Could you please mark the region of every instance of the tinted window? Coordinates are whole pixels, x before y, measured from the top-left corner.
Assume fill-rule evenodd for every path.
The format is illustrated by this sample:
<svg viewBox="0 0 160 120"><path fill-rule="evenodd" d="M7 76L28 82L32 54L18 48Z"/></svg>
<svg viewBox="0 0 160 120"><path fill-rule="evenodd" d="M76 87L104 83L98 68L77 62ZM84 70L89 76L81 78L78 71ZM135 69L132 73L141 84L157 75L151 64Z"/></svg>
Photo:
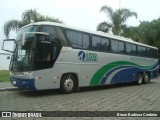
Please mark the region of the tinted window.
<svg viewBox="0 0 160 120"><path fill-rule="evenodd" d="M82 48L82 34L78 32L71 31L67 31L66 34L67 34L67 38L68 38L72 46L73 47L78 48Z"/></svg>
<svg viewBox="0 0 160 120"><path fill-rule="evenodd" d="M158 50L155 50L155 58L158 58Z"/></svg>
<svg viewBox="0 0 160 120"><path fill-rule="evenodd" d="M119 53L124 53L125 51L124 47L124 43L123 42L119 42Z"/></svg>
<svg viewBox="0 0 160 120"><path fill-rule="evenodd" d="M39 31L40 32L44 32L49 33L49 36L47 38L45 37L42 38L41 36L41 39L42 41L48 40L53 41L57 40L58 37L59 39L58 35L53 26L39 26L38 32ZM43 39L44 40L42 40L42 39Z"/></svg>
<svg viewBox="0 0 160 120"><path fill-rule="evenodd" d="M101 38L96 36L92 36L92 50L99 51L101 51Z"/></svg>
<svg viewBox="0 0 160 120"><path fill-rule="evenodd" d="M147 52L146 47L142 47L142 56L146 56L147 54Z"/></svg>
<svg viewBox="0 0 160 120"><path fill-rule="evenodd" d="M40 41L39 40L36 44L35 60L35 68L36 70L41 69L45 69L53 67L54 63L56 60L60 52L60 50L57 45L56 47L54 43L44 43Z"/></svg>
<svg viewBox="0 0 160 120"><path fill-rule="evenodd" d="M35 70L42 69L47 69L53 67L54 64L60 52L61 48L61 46L59 42L59 38L56 31L55 30L53 26L39 26L38 32L44 32L49 33L49 35L45 37L42 35L38 35L38 39L36 43L35 56ZM46 40L49 40L49 42L46 42ZM56 41L56 45L55 43Z"/></svg>
<svg viewBox="0 0 160 120"><path fill-rule="evenodd" d="M154 50L150 48L147 48L147 56L153 58L154 56Z"/></svg>
<svg viewBox="0 0 160 120"><path fill-rule="evenodd" d="M143 50L142 46L138 46L138 54L139 56L143 56Z"/></svg>
<svg viewBox="0 0 160 120"><path fill-rule="evenodd" d="M89 47L89 35L85 34L83 34L83 48L86 49Z"/></svg>
<svg viewBox="0 0 160 120"><path fill-rule="evenodd" d="M134 55L136 55L136 45L132 45L132 49L131 53Z"/></svg>
<svg viewBox="0 0 160 120"><path fill-rule="evenodd" d="M132 48L131 49L131 44L130 43L126 43L126 52L127 54L131 54Z"/></svg>
<svg viewBox="0 0 160 120"><path fill-rule="evenodd" d="M109 40L105 38L102 38L102 51L109 51L110 49Z"/></svg>
<svg viewBox="0 0 160 120"><path fill-rule="evenodd" d="M152 57L153 59L154 55L154 50L152 49L150 49L150 57Z"/></svg>
<svg viewBox="0 0 160 120"><path fill-rule="evenodd" d="M153 58L158 58L158 50L154 49L150 49L150 54L152 55L149 55Z"/></svg>
<svg viewBox="0 0 160 120"><path fill-rule="evenodd" d="M151 49L147 48L147 57L150 57L150 50Z"/></svg>
<svg viewBox="0 0 160 120"><path fill-rule="evenodd" d="M114 40L111 40L111 51L117 53L118 53L118 41Z"/></svg>
<svg viewBox="0 0 160 120"><path fill-rule="evenodd" d="M80 48L87 49L89 46L89 35L81 33L82 32L70 31L68 30L66 31L67 37L69 40L72 46L72 47L76 48Z"/></svg>

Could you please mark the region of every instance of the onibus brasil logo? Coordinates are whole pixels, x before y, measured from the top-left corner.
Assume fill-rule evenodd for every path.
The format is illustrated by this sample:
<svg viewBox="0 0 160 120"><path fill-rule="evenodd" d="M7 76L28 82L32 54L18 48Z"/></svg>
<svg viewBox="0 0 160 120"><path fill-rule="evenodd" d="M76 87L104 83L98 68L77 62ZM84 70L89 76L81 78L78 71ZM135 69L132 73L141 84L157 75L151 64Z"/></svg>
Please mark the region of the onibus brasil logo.
<svg viewBox="0 0 160 120"><path fill-rule="evenodd" d="M83 51L79 51L78 56L79 60L84 61L97 61L97 54L85 52Z"/></svg>

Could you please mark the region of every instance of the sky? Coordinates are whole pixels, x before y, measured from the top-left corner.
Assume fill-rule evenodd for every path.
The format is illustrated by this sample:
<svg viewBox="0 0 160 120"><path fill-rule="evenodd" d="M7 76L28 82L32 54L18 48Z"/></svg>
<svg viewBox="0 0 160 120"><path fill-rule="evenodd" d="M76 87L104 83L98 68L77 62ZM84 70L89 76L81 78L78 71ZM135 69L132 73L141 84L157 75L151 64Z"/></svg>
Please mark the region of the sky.
<svg viewBox="0 0 160 120"><path fill-rule="evenodd" d="M115 10L121 8L127 8L131 10L132 11L137 12L138 16L138 18L137 19L133 17L129 18L126 24L130 26L135 26L139 25L139 21L151 21L160 17L160 0L0 0L0 43L1 45L4 38L5 40L5 37L3 31L3 26L5 22L12 19L16 19L21 20L21 16L24 11L30 9L36 9L39 13L52 17L58 18L64 21L65 24L71 26L79 28L88 29L86 30L96 31L96 26L97 28L98 23L105 21L109 21L106 16L103 12L100 12L100 8L104 5L107 5L111 7ZM16 35L15 32L11 32L9 38L15 38Z"/></svg>

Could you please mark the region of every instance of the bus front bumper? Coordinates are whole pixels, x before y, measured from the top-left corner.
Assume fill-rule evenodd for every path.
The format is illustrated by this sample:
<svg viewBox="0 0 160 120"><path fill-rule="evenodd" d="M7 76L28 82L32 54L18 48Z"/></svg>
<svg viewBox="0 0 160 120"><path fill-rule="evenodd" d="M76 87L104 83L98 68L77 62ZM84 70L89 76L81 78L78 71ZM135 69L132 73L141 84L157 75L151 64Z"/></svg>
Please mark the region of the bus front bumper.
<svg viewBox="0 0 160 120"><path fill-rule="evenodd" d="M36 90L35 83L35 79L22 79L18 78L10 77L10 80L13 86L14 85L16 87L17 87L21 89L34 90Z"/></svg>

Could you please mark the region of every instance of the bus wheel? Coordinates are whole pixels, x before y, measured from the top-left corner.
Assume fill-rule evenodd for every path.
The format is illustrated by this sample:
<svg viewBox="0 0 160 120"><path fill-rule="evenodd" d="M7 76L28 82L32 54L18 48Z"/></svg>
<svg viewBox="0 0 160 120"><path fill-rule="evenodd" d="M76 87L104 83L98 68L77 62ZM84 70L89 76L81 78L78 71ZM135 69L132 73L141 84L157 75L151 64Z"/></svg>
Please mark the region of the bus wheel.
<svg viewBox="0 0 160 120"><path fill-rule="evenodd" d="M143 82L144 84L150 81L150 77L149 73L145 73L143 80Z"/></svg>
<svg viewBox="0 0 160 120"><path fill-rule="evenodd" d="M137 83L138 85L142 84L143 78L143 77L142 73L138 73L137 76Z"/></svg>
<svg viewBox="0 0 160 120"><path fill-rule="evenodd" d="M74 76L71 74L67 74L63 76L61 80L60 88L63 93L72 93L75 89L76 84L75 81L76 80Z"/></svg>

